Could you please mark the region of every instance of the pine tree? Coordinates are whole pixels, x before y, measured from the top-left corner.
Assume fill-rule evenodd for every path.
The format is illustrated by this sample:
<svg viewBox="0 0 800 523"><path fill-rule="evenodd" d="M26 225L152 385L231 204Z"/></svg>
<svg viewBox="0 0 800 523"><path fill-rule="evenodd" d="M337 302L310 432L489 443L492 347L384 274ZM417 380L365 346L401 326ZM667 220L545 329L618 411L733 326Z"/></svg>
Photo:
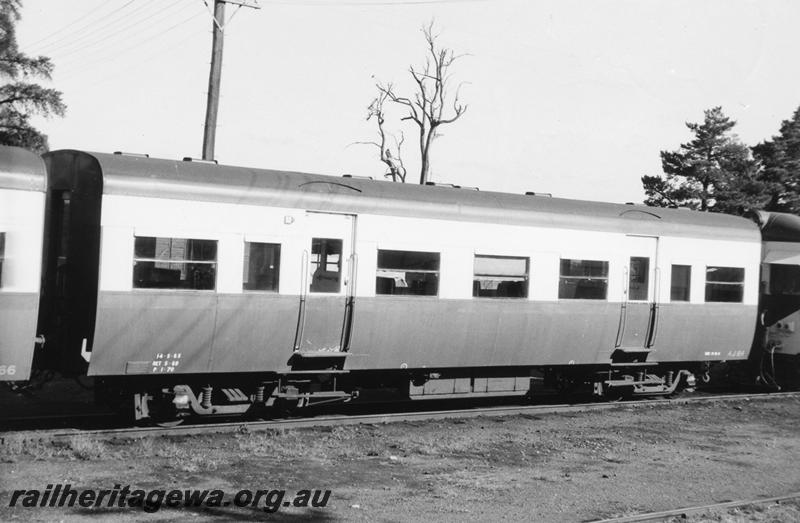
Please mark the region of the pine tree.
<svg viewBox="0 0 800 523"><path fill-rule="evenodd" d="M749 147L741 143L735 135L731 132L736 122L725 116L720 106L704 111L704 123L685 123L695 137L675 151L660 151L664 176L642 176L642 182L647 198L644 203L651 206L687 207L695 210L743 214L750 209L762 207L765 199L762 195L764 187L758 176L757 163L752 159Z"/></svg>
<svg viewBox="0 0 800 523"><path fill-rule="evenodd" d="M48 148L47 136L34 128L30 121L31 116L38 114L44 116L63 116L66 109L61 97L61 92L29 82L31 78L51 79L53 65L49 58L43 56L29 57L18 49L15 24L20 20L21 0L0 0L0 75L4 82L0 89L0 144L20 146L39 152L45 152Z"/></svg>
<svg viewBox="0 0 800 523"><path fill-rule="evenodd" d="M754 156L761 164L760 179L765 186L765 190L769 198L765 206L765 210L787 212L796 214L800 213L800 107L794 113L792 119L783 121L778 135L757 145L752 148Z"/></svg>

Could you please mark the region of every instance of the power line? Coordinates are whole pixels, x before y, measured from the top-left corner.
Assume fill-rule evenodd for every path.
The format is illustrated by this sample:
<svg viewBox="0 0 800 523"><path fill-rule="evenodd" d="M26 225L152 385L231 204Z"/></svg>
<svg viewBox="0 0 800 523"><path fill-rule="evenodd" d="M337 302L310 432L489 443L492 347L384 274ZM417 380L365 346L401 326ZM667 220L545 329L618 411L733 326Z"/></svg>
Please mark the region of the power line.
<svg viewBox="0 0 800 523"><path fill-rule="evenodd" d="M150 59L156 56L162 57L170 55L184 46L191 39L207 32L207 28L193 31L174 41L163 42L165 44L154 51L139 57L134 63L127 63L114 71L110 71L106 70L104 75L94 76L94 81L84 82L85 76L81 77L81 81L80 85L83 90L117 79L128 76L119 74L120 72L129 73L131 71L141 69L143 66L151 64ZM65 77L66 80L59 78L59 81L63 81L67 82L70 79L78 77L77 73L87 70L87 67L73 72Z"/></svg>
<svg viewBox="0 0 800 523"><path fill-rule="evenodd" d="M90 70L101 64L118 60L120 55L124 54L134 49L142 49L142 44L155 43L165 35L203 14L202 12L197 12L179 22L154 33L143 34L142 37L132 42L128 47L112 49L93 60L83 60L67 62L67 69L70 64L77 64L82 67L70 70L66 76L60 78L70 78L83 71Z"/></svg>
<svg viewBox="0 0 800 523"><path fill-rule="evenodd" d="M80 35L75 35L69 40L49 52L54 57L61 56L65 56L92 46L98 42L98 41L123 31L132 25L136 25L152 15L152 10L146 10L155 0L146 0L147 3L141 4L132 10L122 13L119 17L104 24L96 26ZM171 4L166 9L175 5Z"/></svg>
<svg viewBox="0 0 800 523"><path fill-rule="evenodd" d="M78 47L74 47L66 52L53 54L54 59L64 58L84 51L88 49L95 48L100 44L111 39L119 38L122 39L124 34L130 30L138 27L149 20L176 6L180 7L179 4L172 4L144 17L133 21L119 28L98 32L95 39L89 41Z"/></svg>
<svg viewBox="0 0 800 523"><path fill-rule="evenodd" d="M265 4L282 5L317 6L321 7L326 6L332 7L345 6L396 6L417 5L450 4L487 2L492 0L367 0L363 1L353 0L333 0L329 1L323 0L260 0Z"/></svg>
<svg viewBox="0 0 800 523"><path fill-rule="evenodd" d="M46 41L63 32L79 22L91 17L91 14L87 15L85 14L79 16L73 21L51 33L50 34L30 43L29 47L34 48L41 43ZM99 21L110 16L133 3L134 0L129 0L128 2L114 10L104 16L100 17L97 21ZM51 44L45 44L45 46L49 46ZM104 4L104 7L110 4ZM95 22L87 22L91 24Z"/></svg>
<svg viewBox="0 0 800 523"><path fill-rule="evenodd" d="M34 48L39 44L59 34L78 23L91 17L91 13L90 15L81 15L71 22L50 34L39 39L29 44L28 48ZM120 7L94 21L88 21L87 24L80 27L82 28L97 22L112 15L130 5L135 0L130 0ZM42 47L48 47L55 44L46 44ZM110 4L104 4L104 7L108 5Z"/></svg>

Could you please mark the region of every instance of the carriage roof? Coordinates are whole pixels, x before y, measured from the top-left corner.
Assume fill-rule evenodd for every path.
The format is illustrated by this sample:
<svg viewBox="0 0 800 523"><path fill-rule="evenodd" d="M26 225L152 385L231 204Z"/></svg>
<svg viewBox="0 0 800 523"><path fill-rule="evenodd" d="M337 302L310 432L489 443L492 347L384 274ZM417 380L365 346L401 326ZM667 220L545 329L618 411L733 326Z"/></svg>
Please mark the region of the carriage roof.
<svg viewBox="0 0 800 523"><path fill-rule="evenodd" d="M667 235L737 240L760 241L758 227L748 219L717 213L704 213L681 209L654 208L641 205L618 204L464 189L445 186L429 186L295 172L218 165L206 162L166 160L116 154L92 153L65 150L48 153L45 157L56 169L80 158L82 164L92 163L95 176L102 176L103 194L110 194L271 206L343 213L388 215L419 218L610 231L655 236Z"/></svg>

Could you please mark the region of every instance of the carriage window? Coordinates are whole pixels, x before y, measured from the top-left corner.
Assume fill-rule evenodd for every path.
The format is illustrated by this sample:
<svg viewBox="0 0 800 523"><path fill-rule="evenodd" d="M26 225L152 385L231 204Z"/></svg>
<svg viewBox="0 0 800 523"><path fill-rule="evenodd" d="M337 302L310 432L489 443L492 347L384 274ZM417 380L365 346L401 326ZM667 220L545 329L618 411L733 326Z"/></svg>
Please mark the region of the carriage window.
<svg viewBox="0 0 800 523"><path fill-rule="evenodd" d="M440 254L431 252L402 251L392 250L378 250L376 288L376 294L383 295L417 295L436 296L438 292L438 285L440 261Z"/></svg>
<svg viewBox="0 0 800 523"><path fill-rule="evenodd" d="M243 290L266 291L278 292L281 244L245 242L244 247L244 259Z"/></svg>
<svg viewBox="0 0 800 523"><path fill-rule="evenodd" d="M343 240L338 239L312 238L311 265L311 277L310 292L327 293L338 293L341 288L342 254L343 244Z"/></svg>
<svg viewBox="0 0 800 523"><path fill-rule="evenodd" d="M135 237L134 254L133 288L140 288L214 290L216 276L217 240L209 240L156 237Z"/></svg>
<svg viewBox="0 0 800 523"><path fill-rule="evenodd" d="M5 238L6 232L0 232L0 289L3 285L2 272L4 259L5 255Z"/></svg>
<svg viewBox="0 0 800 523"><path fill-rule="evenodd" d="M601 300L606 299L608 280L608 261L561 259L560 266L559 293L559 299L596 299Z"/></svg>
<svg viewBox="0 0 800 523"><path fill-rule="evenodd" d="M776 264L770 264L769 269L770 278L769 291L771 295L791 295L795 296L800 295L800 266L796 265Z"/></svg>
<svg viewBox="0 0 800 523"><path fill-rule="evenodd" d="M511 257L497 256L475 255L474 262L473 297L497 297L526 298L528 294L528 281L529 259L525 257Z"/></svg>
<svg viewBox="0 0 800 523"><path fill-rule="evenodd" d="M744 280L744 268L709 266L706 270L706 281L705 302L743 302Z"/></svg>
<svg viewBox="0 0 800 523"><path fill-rule="evenodd" d="M629 272L629 280L628 299L636 301L644 301L648 299L649 273L649 263L650 259L647 257L630 257Z"/></svg>
<svg viewBox="0 0 800 523"><path fill-rule="evenodd" d="M690 301L691 270L691 266L687 265L672 265L671 272L671 282L670 297L671 301Z"/></svg>

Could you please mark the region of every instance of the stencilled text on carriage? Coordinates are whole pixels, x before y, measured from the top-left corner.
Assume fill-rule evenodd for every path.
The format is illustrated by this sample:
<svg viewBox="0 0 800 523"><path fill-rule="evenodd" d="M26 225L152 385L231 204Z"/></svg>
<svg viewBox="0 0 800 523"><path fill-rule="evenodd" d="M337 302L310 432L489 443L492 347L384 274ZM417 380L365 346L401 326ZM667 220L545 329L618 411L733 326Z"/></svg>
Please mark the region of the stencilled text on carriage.
<svg viewBox="0 0 800 523"><path fill-rule="evenodd" d="M152 373L165 373L174 372L175 370L180 364L182 353L157 353L154 360L152 362Z"/></svg>

